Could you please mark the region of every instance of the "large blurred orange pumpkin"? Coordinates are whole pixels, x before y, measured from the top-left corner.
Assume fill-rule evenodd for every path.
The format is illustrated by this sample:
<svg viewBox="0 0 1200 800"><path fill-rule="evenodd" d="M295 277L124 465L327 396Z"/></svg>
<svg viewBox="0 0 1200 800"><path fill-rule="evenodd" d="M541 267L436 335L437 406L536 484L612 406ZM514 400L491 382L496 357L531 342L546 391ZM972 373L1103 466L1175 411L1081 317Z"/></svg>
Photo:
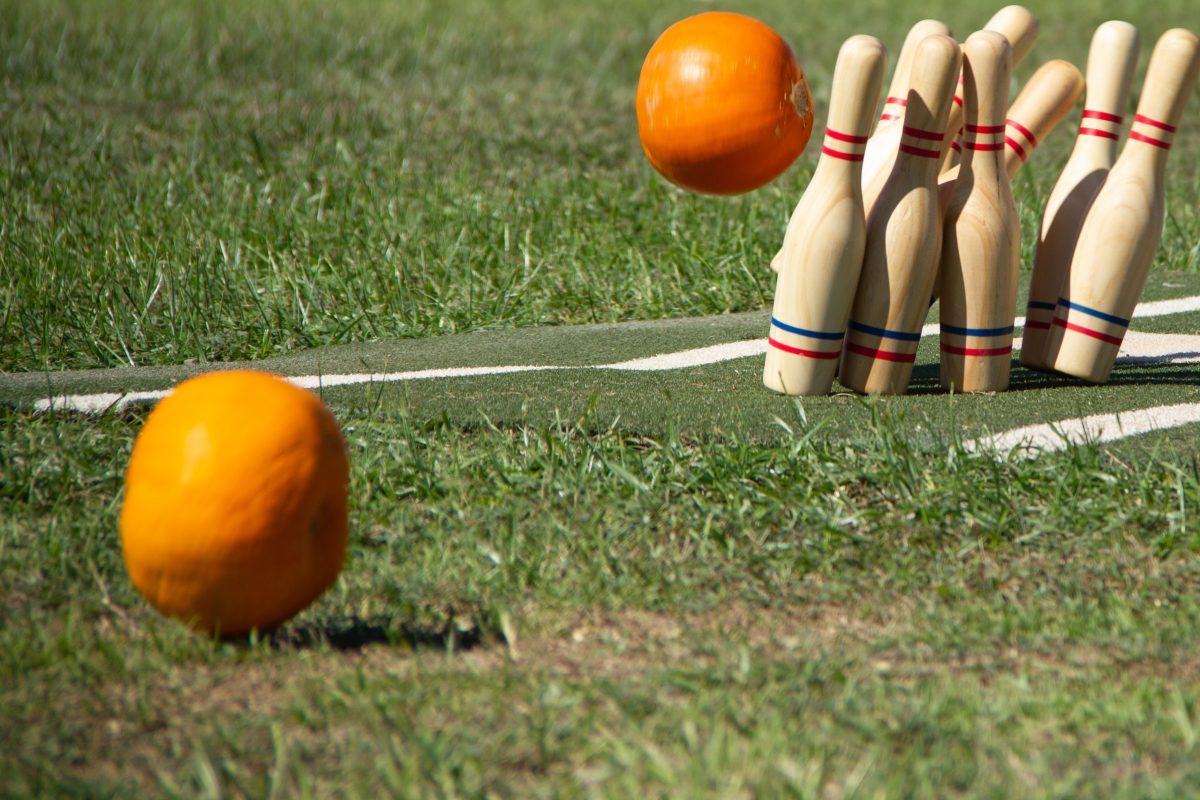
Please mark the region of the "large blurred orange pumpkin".
<svg viewBox="0 0 1200 800"><path fill-rule="evenodd" d="M803 151L811 134L813 115L809 86L790 48L774 30L757 20L735 13L707 12L678 21L667 29L652 46L642 67L637 92L638 129L643 148L652 165L670 181L691 190L714 194L737 194L758 188L781 174Z"/></svg>
<svg viewBox="0 0 1200 800"><path fill-rule="evenodd" d="M334 581L342 566L347 540L347 454L337 422L317 396L268 373L233 371L211 373L183 382L154 409L137 437L127 471L120 523L124 559L133 584L155 608L205 630L231 636L271 628L301 611Z"/></svg>

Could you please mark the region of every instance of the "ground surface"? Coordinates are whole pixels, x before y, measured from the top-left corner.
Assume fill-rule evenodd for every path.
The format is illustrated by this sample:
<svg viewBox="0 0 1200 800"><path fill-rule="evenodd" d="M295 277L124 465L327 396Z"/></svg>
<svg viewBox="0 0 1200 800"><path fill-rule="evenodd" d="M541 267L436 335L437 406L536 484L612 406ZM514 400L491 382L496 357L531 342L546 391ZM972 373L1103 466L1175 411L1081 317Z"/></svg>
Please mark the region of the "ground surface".
<svg viewBox="0 0 1200 800"><path fill-rule="evenodd" d="M684 3L411 2L0 2L0 144L0 537L0 795L546 797L1188 796L1199 778L1200 424L1129 437L1138 417L1120 416L1110 444L1028 451L988 437L1032 425L1200 401L1200 162L1195 100L1171 156L1169 218L1143 310L1110 385L1096 389L1015 370L1013 393L954 398L937 391L933 340L922 345L914 396L876 402L842 395L795 404L758 389L771 257L816 150L770 188L730 201L684 195L653 177L636 145L631 103L640 59L659 30L700 6ZM342 580L312 608L271 638L215 644L151 613L126 582L115 535L122 469L152 396L191 372L256 359L321 391L342 422L353 458L351 552ZM942 7L900 2L734 5L773 24L794 44L822 101L838 44L855 31L879 34L894 51L911 21L935 13L965 35L995 10L979 0ZM1200 27L1194 2L1057 2L1038 4L1044 34L1018 78L1053 56L1081 62L1093 26L1123 16L1143 29L1144 52L1166 26ZM1016 181L1028 243L1071 136L1057 131Z"/></svg>

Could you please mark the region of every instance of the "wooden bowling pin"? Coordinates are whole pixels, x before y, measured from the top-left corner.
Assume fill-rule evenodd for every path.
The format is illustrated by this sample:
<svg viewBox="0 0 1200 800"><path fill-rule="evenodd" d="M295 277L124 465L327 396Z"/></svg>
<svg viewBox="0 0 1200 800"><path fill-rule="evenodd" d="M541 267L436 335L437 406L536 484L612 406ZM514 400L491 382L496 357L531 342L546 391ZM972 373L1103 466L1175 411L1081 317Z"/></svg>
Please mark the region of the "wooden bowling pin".
<svg viewBox="0 0 1200 800"><path fill-rule="evenodd" d="M1009 109L1006 121L1005 154L1006 172L1011 181L1036 148L1062 121L1078 101L1085 88L1084 78L1076 66L1066 61L1056 59L1043 64L1030 78Z"/></svg>
<svg viewBox="0 0 1200 800"><path fill-rule="evenodd" d="M1062 60L1053 60L1045 64L1034 73L1011 106L1006 121L1005 150L1005 169L1010 184L1036 148L1058 125L1078 100L1084 89L1084 77L1074 65ZM944 215L948 212L956 187L961 165L957 165L939 177L939 201ZM937 284L930 305L937 299Z"/></svg>
<svg viewBox="0 0 1200 800"><path fill-rule="evenodd" d="M905 392L908 386L940 254L942 221L938 205L937 182L941 143L961 61L961 49L949 35L926 36L918 46L906 103L899 153L891 173L867 219L866 253L852 308L839 375L840 383L859 392L896 394Z"/></svg>
<svg viewBox="0 0 1200 800"><path fill-rule="evenodd" d="M1012 49L1012 64L1014 68L1022 61L1036 43L1039 32L1038 21L1029 10L1019 5L1010 5L999 10L985 25L983 29L1000 33L1007 39ZM962 149L957 140L961 133L964 116L964 103L961 91L963 80L960 75L959 83L960 91L956 94L947 125L942 172L949 170L957 163L956 145Z"/></svg>
<svg viewBox="0 0 1200 800"><path fill-rule="evenodd" d="M1011 46L1004 36L993 31L981 31L969 37L963 48L965 120L962 161L953 199L947 212L940 270L941 385L959 392L1001 391L1008 387L1020 258L1020 225L1005 164L1006 115L1011 74Z"/></svg>
<svg viewBox="0 0 1200 800"><path fill-rule="evenodd" d="M865 208L869 210L891 171L901 138L904 109L913 64L918 46L925 37L931 35L950 35L950 28L938 20L927 19L917 22L909 31L900 50L896 66L879 121L865 148L861 172ZM771 261L771 268L778 273L782 260L782 249Z"/></svg>
<svg viewBox="0 0 1200 800"><path fill-rule="evenodd" d="M1043 65L1034 73L1011 106L1006 119L1005 148L1005 171L1011 182L1039 144L1050 134L1065 117L1078 100L1084 89L1084 78L1075 66L1063 60L1053 60ZM960 167L957 165L939 177L939 193L943 210L948 210L953 196Z"/></svg>
<svg viewBox="0 0 1200 800"><path fill-rule="evenodd" d="M951 35L949 27L937 20L927 19L918 22L911 28L903 43L881 115L876 130L868 141L864 156L862 175L865 206L869 211L887 179L895 161L902 136L903 118L913 68L917 50L922 40L931 35Z"/></svg>
<svg viewBox="0 0 1200 800"><path fill-rule="evenodd" d="M1123 21L1110 21L1101 25L1093 36L1088 56L1086 100L1080 127L1073 150L1045 205L1030 287L1020 364L1035 369L1048 370L1045 346L1063 279L1069 266L1087 212L1116 159L1120 132L1139 49L1139 36L1135 27Z"/></svg>
<svg viewBox="0 0 1200 800"><path fill-rule="evenodd" d="M850 309L863 260L866 228L861 186L861 163L880 91L886 55L882 43L872 36L852 36L842 45L834 72L829 112L822 151L814 175L794 212L785 237L773 306L763 378L764 385L775 391L791 395L828 394L835 374Z"/></svg>
<svg viewBox="0 0 1200 800"><path fill-rule="evenodd" d="M1200 38L1185 29L1171 29L1162 35L1154 48L1128 140L1086 215L1057 306L1047 341L1047 355L1054 370L1092 382L1107 380L1158 247L1164 220L1165 169L1169 150L1189 95L1200 71Z"/></svg>

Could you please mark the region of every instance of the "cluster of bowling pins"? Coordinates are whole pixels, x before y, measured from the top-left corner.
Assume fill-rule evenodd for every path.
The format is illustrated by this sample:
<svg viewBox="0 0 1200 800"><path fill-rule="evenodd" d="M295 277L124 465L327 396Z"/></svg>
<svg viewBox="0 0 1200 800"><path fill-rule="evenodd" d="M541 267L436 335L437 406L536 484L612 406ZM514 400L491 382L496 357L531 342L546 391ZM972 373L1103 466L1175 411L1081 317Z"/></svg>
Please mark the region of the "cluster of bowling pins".
<svg viewBox="0 0 1200 800"><path fill-rule="evenodd" d="M943 23L926 19L913 27L903 45L881 116L872 132L885 62L885 49L874 36L853 36L842 46L835 69L824 142L814 176L789 221L783 245L771 266L778 272L764 373L766 387L791 395L827 394L834 380L862 393L901 394L907 390L931 297L940 300L941 384L957 392L1002 392L1009 384L1021 248L1019 218L1009 183L1036 147L1066 116L1085 90L1084 76L1070 63L1056 59L1040 67L1010 106L1009 91L1013 66L1029 52L1037 38L1037 20L1022 6L1008 6L959 46ZM1076 145L1047 203L1036 253L1020 363L1097 382L1106 381L1159 243L1163 224L1165 163L1174 132L1200 67L1200 39L1184 29L1167 30L1154 49L1126 146L1116 155L1138 51L1138 32L1124 21L1102 24L1093 38L1087 68L1085 106Z"/></svg>

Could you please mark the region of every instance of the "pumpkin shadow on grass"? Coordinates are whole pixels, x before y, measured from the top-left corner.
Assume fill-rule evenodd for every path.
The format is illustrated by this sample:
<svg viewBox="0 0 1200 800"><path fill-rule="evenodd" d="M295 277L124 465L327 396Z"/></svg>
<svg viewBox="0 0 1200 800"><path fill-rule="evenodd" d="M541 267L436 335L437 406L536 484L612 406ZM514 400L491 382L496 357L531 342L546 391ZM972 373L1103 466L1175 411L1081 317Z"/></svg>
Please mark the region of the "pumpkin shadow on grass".
<svg viewBox="0 0 1200 800"><path fill-rule="evenodd" d="M353 617L324 623L299 623L283 626L260 636L272 648L282 650L312 649L325 647L340 652L356 652L373 645L403 646L413 650L439 650L447 652L458 652L470 650L484 643L487 633L477 626L464 630L452 625L448 627L395 622L389 619L365 619ZM227 641L250 644L252 637L242 636Z"/></svg>

